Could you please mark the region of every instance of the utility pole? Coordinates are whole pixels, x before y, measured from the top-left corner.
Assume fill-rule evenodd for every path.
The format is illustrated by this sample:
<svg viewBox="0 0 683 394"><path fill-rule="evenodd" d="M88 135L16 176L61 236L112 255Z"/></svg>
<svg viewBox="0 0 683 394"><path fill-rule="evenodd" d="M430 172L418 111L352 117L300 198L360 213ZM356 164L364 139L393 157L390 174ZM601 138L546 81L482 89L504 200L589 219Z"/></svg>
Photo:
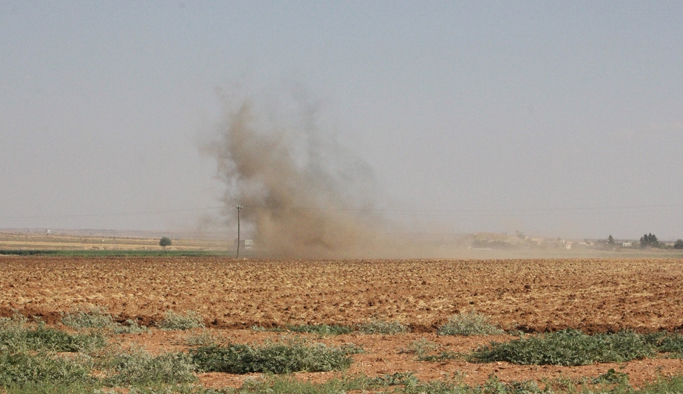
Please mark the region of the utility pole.
<svg viewBox="0 0 683 394"><path fill-rule="evenodd" d="M240 258L239 257L240 239L240 212L243 207L241 205L237 205L237 222L238 226L237 243L236 259Z"/></svg>

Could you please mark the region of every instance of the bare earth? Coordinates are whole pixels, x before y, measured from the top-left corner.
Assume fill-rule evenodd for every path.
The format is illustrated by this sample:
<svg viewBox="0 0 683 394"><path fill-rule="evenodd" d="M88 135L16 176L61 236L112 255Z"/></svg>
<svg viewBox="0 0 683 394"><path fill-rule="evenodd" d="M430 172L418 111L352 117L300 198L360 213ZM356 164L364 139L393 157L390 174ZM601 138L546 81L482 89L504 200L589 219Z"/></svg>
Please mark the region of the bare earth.
<svg viewBox="0 0 683 394"><path fill-rule="evenodd" d="M542 379L549 377L597 376L611 368L628 373L632 384L637 385L661 375L683 372L683 361L658 358L617 364L601 364L582 367L516 366L504 363L471 364L457 359L440 363L415 361L415 355L402 352L416 339L425 338L451 351L466 352L492 340L503 341L513 337L444 337L435 335L435 329L455 313L473 310L484 313L505 329L539 332L573 327L592 333L628 329L643 331L683 329L683 259L619 260L615 259L499 260L414 260L330 261L236 260L211 257L175 258L77 258L0 256L0 314L7 317L17 311L26 315L39 315L49 322L57 323L60 312L70 311L80 304L103 306L120 319L140 318L147 324L160 320L165 310L200 312L215 335L237 342L263 341L281 334L248 330L253 325L268 327L290 324L345 324L364 323L374 318L410 324L412 333L386 336L354 334L321 338L310 336L311 340L334 344L353 342L364 347L367 353L353 356L355 361L348 373L379 374L412 371L421 379L438 379L464 371L467 383L481 383L492 373L504 380ZM188 333L154 331L150 334L125 336L126 341L137 342L155 352L175 350L174 346L182 348L182 337ZM200 379L209 386L239 385L245 377L226 374L203 374ZM334 373L296 375L318 381L329 379Z"/></svg>

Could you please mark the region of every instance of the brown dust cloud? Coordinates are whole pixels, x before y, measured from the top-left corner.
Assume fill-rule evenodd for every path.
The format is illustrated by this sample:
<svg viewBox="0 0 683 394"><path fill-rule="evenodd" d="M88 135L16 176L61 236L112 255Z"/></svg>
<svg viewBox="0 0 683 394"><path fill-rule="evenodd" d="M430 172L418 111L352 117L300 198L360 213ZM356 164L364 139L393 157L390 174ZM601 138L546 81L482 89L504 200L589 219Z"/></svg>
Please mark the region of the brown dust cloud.
<svg viewBox="0 0 683 394"><path fill-rule="evenodd" d="M564 249L533 250L524 248L492 250L470 247L476 239L473 235L439 234L437 224L424 223L433 232L415 233L413 227L386 216L387 211L378 208L383 199L369 165L337 141L334 128L321 110L321 106L307 98L305 94L284 95L268 99L222 94L223 116L202 147L202 151L216 162L216 177L223 185L221 222L236 235L237 223L237 205L243 206L240 217L242 239L254 239L254 248L248 256L268 258L329 259L436 258L471 258L478 259L567 257L569 252ZM572 257L603 257L604 252L587 250L571 253Z"/></svg>
<svg viewBox="0 0 683 394"><path fill-rule="evenodd" d="M252 238L259 254L268 257L305 258L347 258L380 257L388 248L385 222L375 209L375 183L369 166L338 143L331 132L322 130L316 106L303 100L288 100L285 112L272 103L256 103L252 98L234 100L224 99L224 116L210 142L203 149L217 164L216 176L225 186L223 215L229 227L235 228L238 204L243 206L240 215L243 238Z"/></svg>

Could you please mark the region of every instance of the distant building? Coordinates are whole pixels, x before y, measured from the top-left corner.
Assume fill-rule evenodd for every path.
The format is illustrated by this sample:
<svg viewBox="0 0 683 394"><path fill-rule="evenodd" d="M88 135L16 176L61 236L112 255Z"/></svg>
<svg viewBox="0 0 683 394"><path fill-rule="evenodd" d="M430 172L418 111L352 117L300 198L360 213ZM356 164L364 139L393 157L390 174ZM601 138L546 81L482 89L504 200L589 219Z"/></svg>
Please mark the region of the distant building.
<svg viewBox="0 0 683 394"><path fill-rule="evenodd" d="M253 240L251 239L242 239L244 240L240 240L240 245L239 245L241 249L249 249L253 248L254 244ZM234 239L234 241L233 246L237 247L237 239Z"/></svg>

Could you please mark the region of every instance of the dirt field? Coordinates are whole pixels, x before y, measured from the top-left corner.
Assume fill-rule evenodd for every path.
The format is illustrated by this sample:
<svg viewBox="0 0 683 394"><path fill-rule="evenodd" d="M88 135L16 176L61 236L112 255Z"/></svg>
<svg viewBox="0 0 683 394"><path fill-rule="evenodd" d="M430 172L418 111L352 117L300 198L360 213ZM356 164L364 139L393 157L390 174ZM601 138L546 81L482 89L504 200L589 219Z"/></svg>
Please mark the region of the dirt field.
<svg viewBox="0 0 683 394"><path fill-rule="evenodd" d="M453 351L467 351L494 340L507 340L513 337L445 337L436 335L435 329L455 313L473 310L484 313L505 329L539 332L570 327L590 332L616 331L626 329L643 331L683 329L683 260L476 260L470 261L436 260L312 261L277 261L220 259L213 257L185 258L110 258L0 257L0 314L7 317L16 311L26 315L42 315L47 322L57 323L60 312L69 311L79 305L103 306L120 319L140 318L148 324L160 320L164 311L198 311L209 327L223 329L211 331L234 341L260 341L280 334L248 330L253 325L268 327L290 324L345 324L364 323L374 318L400 322L411 326L412 333L385 336L352 334L321 339L326 343L354 342L364 347L368 353L355 356L351 371L372 374L413 371L422 379L434 379L459 371L466 372L466 382L480 382L493 372L503 380L567 376L596 376L614 367L629 374L632 384L653 379L656 374L683 373L683 361L659 358L632 362L622 365L603 364L580 367L513 366L505 363L475 364L454 360L441 363L417 362L414 356L400 352L416 339L425 338ZM188 334L155 331L151 334L129 337L153 351L170 350L168 336ZM208 385L238 385L245 377L225 374L206 374L200 378ZM325 380L334 374L307 374L309 379Z"/></svg>

